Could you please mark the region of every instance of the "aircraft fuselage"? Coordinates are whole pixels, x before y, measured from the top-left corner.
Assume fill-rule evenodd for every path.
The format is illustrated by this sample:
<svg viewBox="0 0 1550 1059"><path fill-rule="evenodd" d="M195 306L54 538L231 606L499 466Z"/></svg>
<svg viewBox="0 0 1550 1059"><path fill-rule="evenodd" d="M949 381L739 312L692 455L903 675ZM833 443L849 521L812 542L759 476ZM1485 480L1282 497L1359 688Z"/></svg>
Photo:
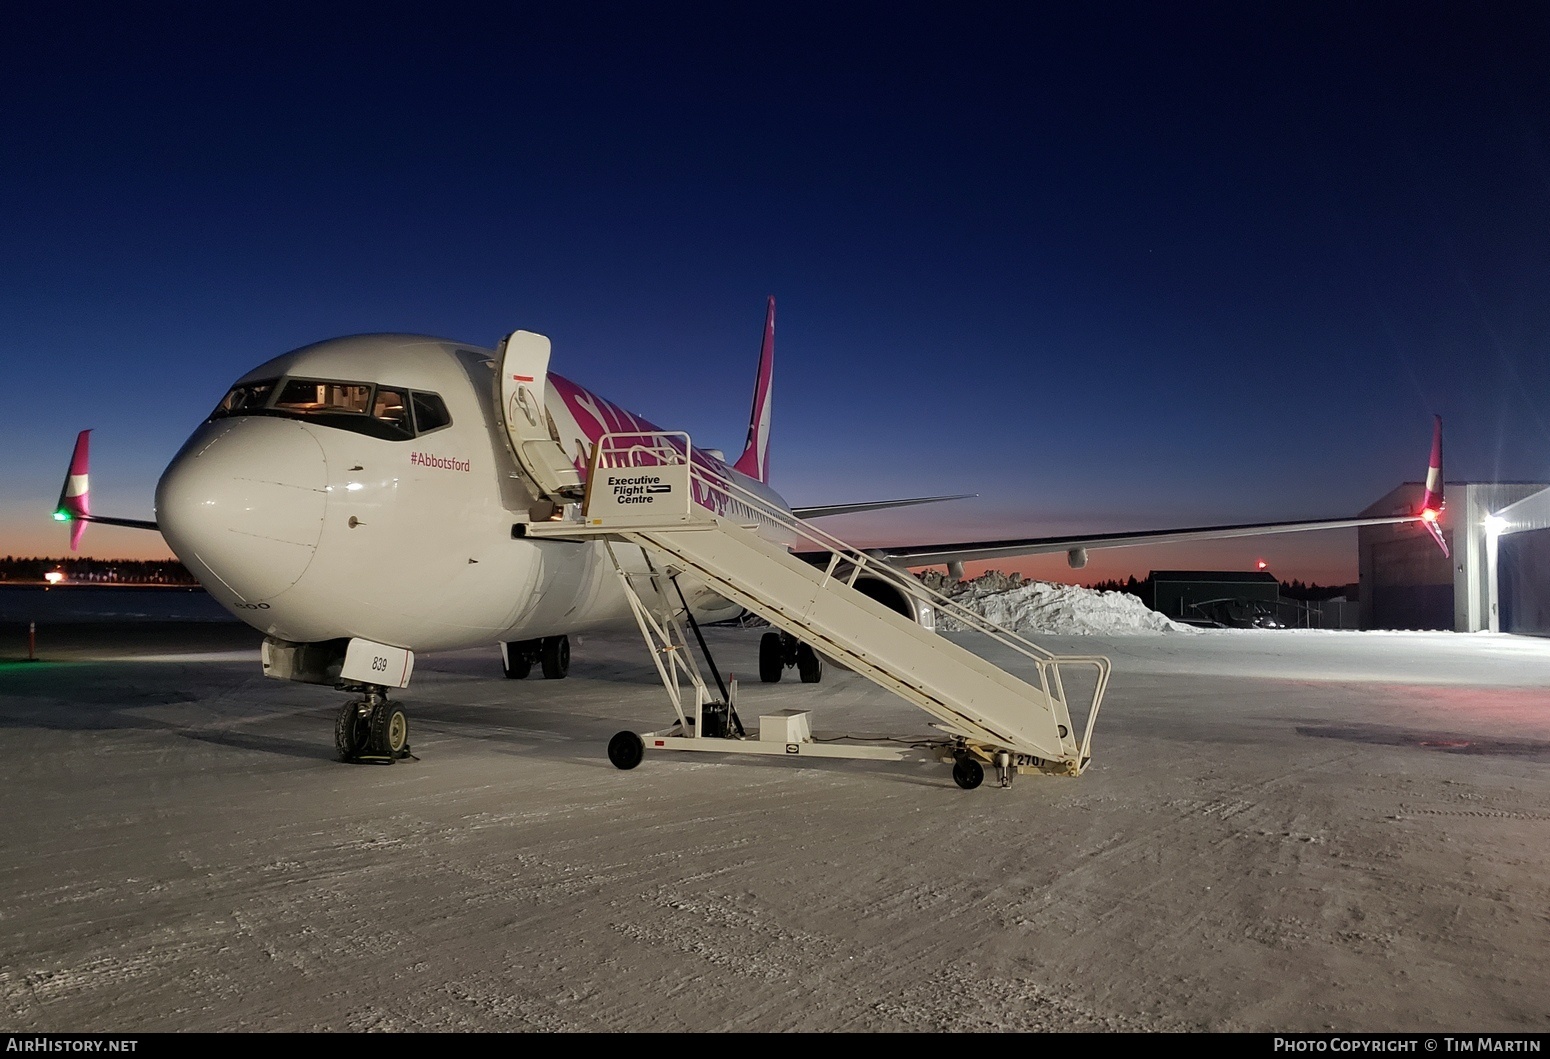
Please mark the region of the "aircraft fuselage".
<svg viewBox="0 0 1550 1059"><path fill-rule="evenodd" d="M628 607L603 544L523 539L514 535L515 525L548 519L557 511L514 457L499 408L496 353L463 343L411 335L364 335L315 343L269 361L244 375L215 415L196 430L162 475L156 494L157 522L172 549L220 603L238 617L272 637L298 643L353 637L425 652L575 633L628 618ZM592 445L606 431L657 430L650 422L552 372L543 393L550 435L582 474ZM737 610L708 590L685 583L690 605L700 618L731 617ZM697 448L694 459L784 508L774 491ZM625 565L644 570L645 559L637 549L618 548Z"/></svg>

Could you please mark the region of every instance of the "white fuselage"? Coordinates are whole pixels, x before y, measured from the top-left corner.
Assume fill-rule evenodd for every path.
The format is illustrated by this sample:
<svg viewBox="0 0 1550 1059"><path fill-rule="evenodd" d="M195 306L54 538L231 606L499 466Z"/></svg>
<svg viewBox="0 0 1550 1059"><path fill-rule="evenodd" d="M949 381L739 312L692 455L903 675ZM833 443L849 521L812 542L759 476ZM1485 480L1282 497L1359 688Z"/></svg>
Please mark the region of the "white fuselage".
<svg viewBox="0 0 1550 1059"><path fill-rule="evenodd" d="M495 356L490 350L418 335L365 335L317 343L269 361L240 379L237 387L275 381L274 393L343 382L358 393L373 385L379 401L413 394L418 415L423 395L438 397L450 422L437 426L438 415L419 415L401 437L372 420L372 408L355 416L250 405L222 412L198 428L165 471L156 490L157 523L175 553L225 608L271 637L301 643L355 637L423 652L574 633L628 618L630 612L604 544L520 539L512 527L549 518L555 508L517 465L495 400ZM559 444L581 469L595 439L609 431L657 428L562 377L549 375L544 402ZM682 587L697 618L732 617L738 610L705 588L685 582ZM768 488L698 449L695 458L780 508L786 504ZM615 546L627 567L645 570L646 560L637 549Z"/></svg>

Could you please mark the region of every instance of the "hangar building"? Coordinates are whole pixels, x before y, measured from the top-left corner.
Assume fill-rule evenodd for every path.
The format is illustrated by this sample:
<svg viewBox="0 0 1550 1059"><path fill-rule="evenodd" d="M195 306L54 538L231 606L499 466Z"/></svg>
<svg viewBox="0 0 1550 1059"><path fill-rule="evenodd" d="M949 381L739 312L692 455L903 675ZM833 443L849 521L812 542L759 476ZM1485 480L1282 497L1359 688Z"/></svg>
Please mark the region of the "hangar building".
<svg viewBox="0 0 1550 1059"><path fill-rule="evenodd" d="M1550 489L1544 489L1494 512L1486 519L1487 557L1494 564L1492 630L1550 637Z"/></svg>
<svg viewBox="0 0 1550 1059"><path fill-rule="evenodd" d="M1450 557L1444 557L1425 528L1418 523L1361 527L1358 532L1361 622L1363 629L1420 629L1527 632L1550 636L1550 487L1543 483L1446 483L1447 504L1438 524L1449 544ZM1422 482L1403 483L1361 513L1365 516L1412 514L1418 509L1424 489Z"/></svg>

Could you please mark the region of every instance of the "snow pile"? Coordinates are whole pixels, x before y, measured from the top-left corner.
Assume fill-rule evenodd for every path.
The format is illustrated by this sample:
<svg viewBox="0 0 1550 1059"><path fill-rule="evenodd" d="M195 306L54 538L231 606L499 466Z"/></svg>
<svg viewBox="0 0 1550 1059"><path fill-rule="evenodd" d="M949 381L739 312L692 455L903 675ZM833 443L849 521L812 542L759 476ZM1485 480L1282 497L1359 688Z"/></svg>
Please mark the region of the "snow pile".
<svg viewBox="0 0 1550 1059"><path fill-rule="evenodd" d="M1020 634L1048 634L1071 635L1182 632L1196 631L1147 608L1138 597L1124 592L1095 590L1071 585L1023 580L1020 576L991 571L972 581L949 583L940 575L923 577L930 587L997 624ZM948 615L939 616L939 628L947 632L963 628Z"/></svg>

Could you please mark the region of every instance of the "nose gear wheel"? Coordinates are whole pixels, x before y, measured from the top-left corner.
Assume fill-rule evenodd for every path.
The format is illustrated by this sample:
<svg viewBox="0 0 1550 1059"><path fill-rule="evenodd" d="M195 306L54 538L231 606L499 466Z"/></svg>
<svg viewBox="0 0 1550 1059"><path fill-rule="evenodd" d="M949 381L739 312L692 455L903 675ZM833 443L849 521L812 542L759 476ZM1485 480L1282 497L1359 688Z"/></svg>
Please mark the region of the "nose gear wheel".
<svg viewBox="0 0 1550 1059"><path fill-rule="evenodd" d="M368 688L363 699L353 700L345 705L336 719L336 748L340 761L391 764L395 761L412 756L409 740L409 723L402 707L388 701L380 688Z"/></svg>

